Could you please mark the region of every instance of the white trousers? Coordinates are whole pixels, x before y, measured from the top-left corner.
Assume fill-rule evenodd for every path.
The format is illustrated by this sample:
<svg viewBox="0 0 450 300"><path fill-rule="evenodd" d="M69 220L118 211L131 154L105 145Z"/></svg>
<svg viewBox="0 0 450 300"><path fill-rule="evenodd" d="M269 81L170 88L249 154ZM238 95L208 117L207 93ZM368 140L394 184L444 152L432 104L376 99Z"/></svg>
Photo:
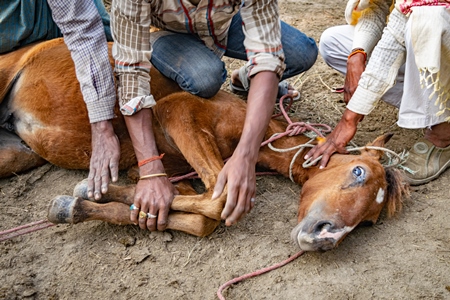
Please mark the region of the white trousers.
<svg viewBox="0 0 450 300"><path fill-rule="evenodd" d="M407 54L405 63L400 69L394 86L383 95L382 100L398 108L398 120L397 124L401 127L410 129L425 128L444 122L445 118L449 116L447 112L437 118L436 113L440 110L435 104L435 98L428 99L432 91L427 89L422 89L420 83L419 71L416 65L410 37L410 26L408 26L405 35L405 43ZM319 48L320 54L328 65L345 75L347 70L347 58L351 51L353 44L354 26L348 25L342 25L329 28L324 31L320 39Z"/></svg>

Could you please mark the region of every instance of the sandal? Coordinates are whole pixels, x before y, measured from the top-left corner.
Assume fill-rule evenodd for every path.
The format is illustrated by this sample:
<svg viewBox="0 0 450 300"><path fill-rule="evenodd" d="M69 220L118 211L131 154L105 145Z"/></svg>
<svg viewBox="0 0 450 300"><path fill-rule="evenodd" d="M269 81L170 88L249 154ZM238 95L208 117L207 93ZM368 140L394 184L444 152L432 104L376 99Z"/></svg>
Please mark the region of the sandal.
<svg viewBox="0 0 450 300"><path fill-rule="evenodd" d="M240 95L247 96L248 94L250 82L247 75L246 67L244 66L239 69L239 79L241 82L242 86L237 86L233 84L231 78L229 84L231 92L236 93L234 94ZM290 85L286 80L282 80L284 81L279 82L278 86L277 103L279 102L280 98L289 93L289 89ZM297 96L293 97L293 101L297 101L299 100L301 96L299 91L297 91ZM292 90L295 91L297 90Z"/></svg>

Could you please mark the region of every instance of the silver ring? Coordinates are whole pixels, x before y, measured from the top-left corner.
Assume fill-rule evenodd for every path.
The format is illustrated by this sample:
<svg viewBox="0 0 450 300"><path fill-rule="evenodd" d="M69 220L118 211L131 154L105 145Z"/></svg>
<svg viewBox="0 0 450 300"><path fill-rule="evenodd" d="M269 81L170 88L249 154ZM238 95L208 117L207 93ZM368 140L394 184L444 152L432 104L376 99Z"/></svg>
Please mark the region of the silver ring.
<svg viewBox="0 0 450 300"><path fill-rule="evenodd" d="M157 217L157 215L154 215L150 213L147 213L147 218L152 219L158 218Z"/></svg>
<svg viewBox="0 0 450 300"><path fill-rule="evenodd" d="M130 206L130 210L138 210L141 209L133 204Z"/></svg>
<svg viewBox="0 0 450 300"><path fill-rule="evenodd" d="M251 198L250 200L253 204L255 202L255 198Z"/></svg>

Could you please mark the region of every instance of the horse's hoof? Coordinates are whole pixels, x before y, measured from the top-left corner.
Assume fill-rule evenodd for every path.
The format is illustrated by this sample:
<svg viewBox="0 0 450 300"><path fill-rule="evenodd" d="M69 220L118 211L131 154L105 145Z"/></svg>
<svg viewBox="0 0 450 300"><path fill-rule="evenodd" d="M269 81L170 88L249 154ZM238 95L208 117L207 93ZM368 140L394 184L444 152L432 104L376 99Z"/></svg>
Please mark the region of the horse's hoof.
<svg viewBox="0 0 450 300"><path fill-rule="evenodd" d="M47 217L49 221L55 224L62 224L67 223L74 224L74 209L76 205L78 198L71 196L61 195L54 198L51 202L48 209L48 213Z"/></svg>
<svg viewBox="0 0 450 300"><path fill-rule="evenodd" d="M74 189L73 194L74 197L79 197L83 199L90 200L92 201L93 200L88 197L88 179L86 178L77 184Z"/></svg>

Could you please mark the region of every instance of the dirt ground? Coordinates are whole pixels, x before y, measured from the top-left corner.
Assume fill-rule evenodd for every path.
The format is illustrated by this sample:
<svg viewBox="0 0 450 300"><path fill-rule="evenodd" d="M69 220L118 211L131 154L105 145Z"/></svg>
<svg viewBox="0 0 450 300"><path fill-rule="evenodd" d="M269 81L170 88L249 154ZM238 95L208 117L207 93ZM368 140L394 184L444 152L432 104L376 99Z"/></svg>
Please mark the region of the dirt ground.
<svg viewBox="0 0 450 300"><path fill-rule="evenodd" d="M96 221L75 225L59 225L8 240L0 243L0 299L217 299L216 292L220 285L237 276L280 262L299 251L290 240L290 231L295 226L300 187L280 176L258 177L257 204L251 213L237 225L229 228L222 224L210 237L200 238L173 231L151 233L132 226L117 226ZM438 180L411 190L411 197L405 201L402 213L390 220L383 216L375 226L355 229L337 249L324 253L307 253L284 267L232 286L223 292L227 299L450 299L450 249L449 194L450 171L446 171ZM47 164L35 170L0 181L0 231L46 218L47 205L55 195L71 194L75 184L87 177L87 171L66 170ZM314 67L305 74L291 80L302 91L302 99L291 111L292 115L304 121L321 122L334 126L339 119L344 107L341 94L332 94L328 88L343 85L343 76L329 68L320 57ZM346 0L311 1L307 0L290 1L280 0L282 19L318 40L322 31L330 26L344 23L343 14ZM384 132L390 131L396 133L387 146L397 152L411 146L422 131L400 129L395 125L397 110L382 103L375 111L364 120L354 141L362 146ZM124 184L129 181L124 171L119 183ZM230 68L236 67L240 62L228 60Z"/></svg>

